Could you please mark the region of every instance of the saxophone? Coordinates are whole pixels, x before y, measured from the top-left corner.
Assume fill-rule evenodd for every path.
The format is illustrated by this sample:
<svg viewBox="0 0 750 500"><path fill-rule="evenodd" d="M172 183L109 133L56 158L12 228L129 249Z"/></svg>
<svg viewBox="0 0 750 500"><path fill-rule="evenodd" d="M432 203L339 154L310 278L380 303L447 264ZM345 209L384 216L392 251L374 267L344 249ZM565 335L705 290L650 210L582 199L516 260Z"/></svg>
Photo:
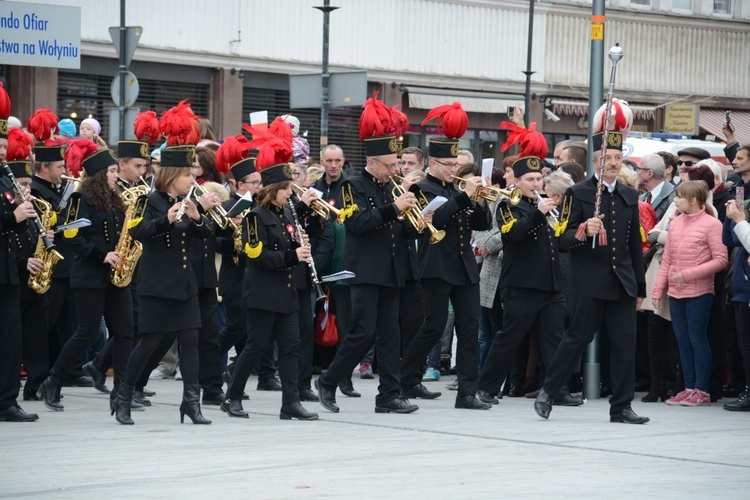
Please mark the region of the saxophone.
<svg viewBox="0 0 750 500"><path fill-rule="evenodd" d="M142 195L148 194L151 190L150 186L141 179L141 184L130 188L124 189L121 195L127 206L125 217L119 239L115 249L120 254L121 258L119 265L114 268L110 281L114 285L121 288L127 287L131 283L135 270L136 266L143 250L142 243L132 238L129 233L130 226L133 219L137 199Z"/></svg>
<svg viewBox="0 0 750 500"><path fill-rule="evenodd" d="M37 273L30 275L27 285L37 294L43 294L49 290L53 273L56 266L59 261L65 258L53 248L47 250L40 234L33 257L43 262L43 269ZM40 212L40 221L45 233L56 223L57 215L51 204L40 198L36 198L32 201Z"/></svg>

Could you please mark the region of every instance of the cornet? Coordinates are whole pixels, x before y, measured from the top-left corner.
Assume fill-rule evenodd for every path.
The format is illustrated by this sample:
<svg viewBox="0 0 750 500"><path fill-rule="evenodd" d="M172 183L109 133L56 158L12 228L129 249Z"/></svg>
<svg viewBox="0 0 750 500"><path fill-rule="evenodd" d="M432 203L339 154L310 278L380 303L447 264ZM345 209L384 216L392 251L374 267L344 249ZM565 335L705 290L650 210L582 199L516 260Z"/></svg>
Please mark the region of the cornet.
<svg viewBox="0 0 750 500"><path fill-rule="evenodd" d="M503 195L508 197L512 205L516 205L520 202L522 195L521 189L517 187L512 190L506 190L492 186L480 186L475 192L472 198L476 201L480 197L488 201L497 202L500 198ZM451 176L457 185L459 191L464 192L467 179L455 176Z"/></svg>
<svg viewBox="0 0 750 500"><path fill-rule="evenodd" d="M74 183L80 183L81 181L81 179L80 179L65 175L61 175L61 179L67 182Z"/></svg>
<svg viewBox="0 0 750 500"><path fill-rule="evenodd" d="M311 202L310 208L320 216L325 219L329 219L332 212L335 215L340 224L344 224L340 217L340 210L336 209L333 205L317 197ZM309 189L298 185L292 182L292 186L299 196L300 196Z"/></svg>
<svg viewBox="0 0 750 500"><path fill-rule="evenodd" d="M419 208L417 207L409 207L402 211L400 214L408 220L419 234L423 233L426 228L431 234L429 240L430 244L434 244L439 242L444 238L446 234L444 230L438 230L431 224L426 222ZM404 188L396 181L402 177L395 175L388 177L395 183L392 192L393 198L397 198L405 193Z"/></svg>
<svg viewBox="0 0 750 500"><path fill-rule="evenodd" d="M550 225L554 226L554 224L558 223L559 219L559 213L556 208L552 208L547 214L547 215L550 220ZM537 206L541 202L543 198L539 191L535 191L537 198Z"/></svg>

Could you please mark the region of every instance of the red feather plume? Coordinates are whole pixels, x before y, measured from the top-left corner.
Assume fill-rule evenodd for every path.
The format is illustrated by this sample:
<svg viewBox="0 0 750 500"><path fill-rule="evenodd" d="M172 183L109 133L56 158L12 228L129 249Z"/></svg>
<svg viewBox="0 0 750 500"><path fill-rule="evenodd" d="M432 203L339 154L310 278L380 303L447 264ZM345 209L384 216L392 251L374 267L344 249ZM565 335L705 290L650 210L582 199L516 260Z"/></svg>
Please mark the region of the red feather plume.
<svg viewBox="0 0 750 500"><path fill-rule="evenodd" d="M34 137L38 143L43 143L47 140L52 139L55 135L59 133L58 118L52 111L46 108L39 108L27 121L26 128Z"/></svg>
<svg viewBox="0 0 750 500"><path fill-rule="evenodd" d="M83 160L98 150L97 145L90 139L85 138L72 141L71 142L65 154L65 161L66 165L70 170L74 177L78 178L82 169L82 164Z"/></svg>
<svg viewBox="0 0 750 500"><path fill-rule="evenodd" d="M249 142L242 136L244 142L235 137L226 137L216 153L215 160L215 165L218 171L228 176L231 166L249 156Z"/></svg>
<svg viewBox="0 0 750 500"><path fill-rule="evenodd" d="M143 141L150 145L152 145L161 135L159 128L159 121L155 112L151 110L137 114L134 123L134 132L139 141Z"/></svg>
<svg viewBox="0 0 750 500"><path fill-rule="evenodd" d="M507 140L501 147L501 151L504 152L513 144L520 144L520 157L533 156L537 157L543 160L547 157L548 147L545 137L540 133L536 131L536 122L531 123L529 129L519 127L511 122L504 121L500 125L501 129L510 131Z"/></svg>
<svg viewBox="0 0 750 500"><path fill-rule="evenodd" d="M278 116L274 120L269 127L268 131L275 136L282 139L287 140L291 142L293 139L293 134L291 125L282 119L282 117Z"/></svg>
<svg viewBox="0 0 750 500"><path fill-rule="evenodd" d="M391 114L391 110L378 99L378 90L374 95L366 100L363 106L363 111L359 119L360 141L368 137L381 137L392 133L393 129L393 120Z"/></svg>
<svg viewBox="0 0 750 500"><path fill-rule="evenodd" d="M401 138L408 129L409 127L408 116L397 108L401 105L396 105L390 108L392 120L392 128L393 132L397 138Z"/></svg>
<svg viewBox="0 0 750 500"><path fill-rule="evenodd" d="M260 145L256 161L256 167L259 171L271 166L283 163L288 163L292 158L292 145L290 141L275 137L271 137Z"/></svg>
<svg viewBox="0 0 750 500"><path fill-rule="evenodd" d="M31 137L26 132L19 128L12 128L8 134L8 143L6 155L6 160L11 161L20 161L27 160L29 157L34 143Z"/></svg>
<svg viewBox="0 0 750 500"><path fill-rule="evenodd" d="M200 139L200 131L198 123L198 118L193 112L190 105L186 100L182 100L178 105L162 113L161 119L159 121L159 131L166 137L168 146L183 145L197 145Z"/></svg>
<svg viewBox="0 0 750 500"><path fill-rule="evenodd" d="M423 121L421 126L423 126L437 117L437 130L439 134L442 134L451 139L457 139L462 137L468 128L468 116L459 102L455 102L449 105L439 106L431 110Z"/></svg>
<svg viewBox="0 0 750 500"><path fill-rule="evenodd" d="M8 119L11 113L11 101L9 96L7 92L4 88L2 82L0 82L0 119Z"/></svg>

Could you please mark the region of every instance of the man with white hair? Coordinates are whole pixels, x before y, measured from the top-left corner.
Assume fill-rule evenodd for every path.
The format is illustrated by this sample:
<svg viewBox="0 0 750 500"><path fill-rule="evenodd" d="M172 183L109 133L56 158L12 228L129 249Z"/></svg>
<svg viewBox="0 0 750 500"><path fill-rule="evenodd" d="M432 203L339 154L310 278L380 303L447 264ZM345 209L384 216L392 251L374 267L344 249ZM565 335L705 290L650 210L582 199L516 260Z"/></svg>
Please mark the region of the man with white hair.
<svg viewBox="0 0 750 500"><path fill-rule="evenodd" d="M717 212L717 216L722 223L726 220L726 202L731 198L730 193L725 184L727 179L727 169L719 163L711 159L707 159L699 162L697 166L706 165L709 167L714 175L714 187L712 191L713 201L713 205Z"/></svg>
<svg viewBox="0 0 750 500"><path fill-rule="evenodd" d="M656 214L657 219L661 219L674 198L675 186L665 180L666 167L663 158L657 154L648 154L643 157L636 168L639 187L643 188L647 191L640 195L640 200L649 203L653 208Z"/></svg>

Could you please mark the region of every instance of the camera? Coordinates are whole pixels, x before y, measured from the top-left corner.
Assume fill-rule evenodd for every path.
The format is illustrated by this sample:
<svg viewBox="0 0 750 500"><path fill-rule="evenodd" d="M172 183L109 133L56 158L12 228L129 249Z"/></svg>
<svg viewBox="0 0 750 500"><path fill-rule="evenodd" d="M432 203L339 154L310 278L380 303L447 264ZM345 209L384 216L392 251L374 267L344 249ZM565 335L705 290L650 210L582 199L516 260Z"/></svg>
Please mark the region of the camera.
<svg viewBox="0 0 750 500"><path fill-rule="evenodd" d="M506 112L507 116L511 118L514 116L515 106L508 106Z"/></svg>
<svg viewBox="0 0 750 500"><path fill-rule="evenodd" d="M735 132L735 128L734 127L731 123L731 111L726 111L725 118L726 116L726 124L729 131L733 133Z"/></svg>
<svg viewBox="0 0 750 500"><path fill-rule="evenodd" d="M544 110L544 114L547 119L554 122L558 122L562 119L554 113L550 110L550 109L546 108Z"/></svg>

